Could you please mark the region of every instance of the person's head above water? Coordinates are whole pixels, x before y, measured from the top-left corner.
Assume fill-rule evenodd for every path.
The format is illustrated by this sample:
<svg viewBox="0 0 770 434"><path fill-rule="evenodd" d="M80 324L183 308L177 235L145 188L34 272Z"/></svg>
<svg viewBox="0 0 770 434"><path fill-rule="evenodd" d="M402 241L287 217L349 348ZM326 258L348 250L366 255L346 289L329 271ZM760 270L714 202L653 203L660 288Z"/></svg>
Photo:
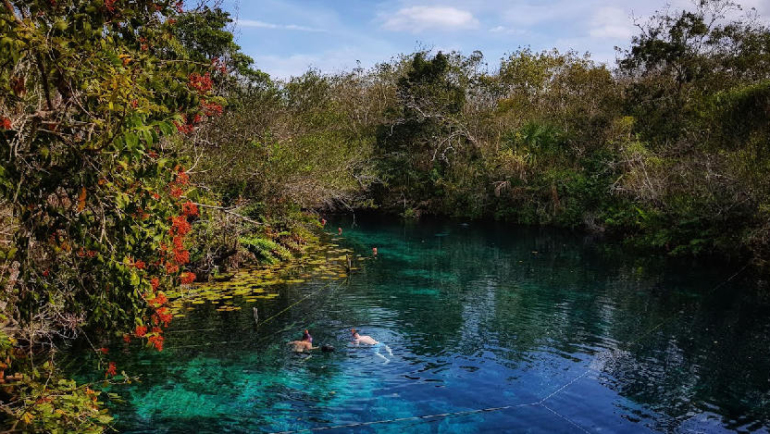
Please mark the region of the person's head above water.
<svg viewBox="0 0 770 434"><path fill-rule="evenodd" d="M303 335L302 340L306 340L312 343L313 338L312 337L307 329L305 329Z"/></svg>
<svg viewBox="0 0 770 434"><path fill-rule="evenodd" d="M351 328L351 333L354 338L358 338L359 336L359 334L355 328L353 328L352 330Z"/></svg>

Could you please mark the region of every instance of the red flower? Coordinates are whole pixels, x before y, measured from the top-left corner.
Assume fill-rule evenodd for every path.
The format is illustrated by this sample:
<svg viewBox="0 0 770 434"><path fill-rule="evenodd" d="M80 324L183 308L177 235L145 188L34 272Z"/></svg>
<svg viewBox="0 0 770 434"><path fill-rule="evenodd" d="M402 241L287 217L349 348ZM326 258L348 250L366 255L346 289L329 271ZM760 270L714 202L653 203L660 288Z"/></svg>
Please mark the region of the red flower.
<svg viewBox="0 0 770 434"><path fill-rule="evenodd" d="M159 352L163 350L164 337L160 336L153 336L149 338L149 343L153 345Z"/></svg>
<svg viewBox="0 0 770 434"><path fill-rule="evenodd" d="M223 112L223 107L218 104L213 102L209 103L202 100L201 105L203 109L205 115L211 117L217 115L221 115Z"/></svg>
<svg viewBox="0 0 770 434"><path fill-rule="evenodd" d="M6 118L2 118L1 120L0 118L0 127L4 129L8 130L12 128L12 125L10 119Z"/></svg>
<svg viewBox="0 0 770 434"><path fill-rule="evenodd" d="M105 0L105 6L109 12L114 13L115 9L114 5L116 0Z"/></svg>
<svg viewBox="0 0 770 434"><path fill-rule="evenodd" d="M150 282L151 285L154 293L158 288L160 284L159 278L157 277L153 277Z"/></svg>
<svg viewBox="0 0 770 434"><path fill-rule="evenodd" d="M180 123L176 121L173 122L176 127L178 131L184 134L188 134L192 132L194 130L194 126L188 123L186 115L182 114L181 116L184 123Z"/></svg>
<svg viewBox="0 0 770 434"><path fill-rule="evenodd" d="M117 375L116 366L115 362L109 362L109 364L106 374L110 376L114 376Z"/></svg>
<svg viewBox="0 0 770 434"><path fill-rule="evenodd" d="M123 337L124 342L126 343L130 343L131 340L131 336L128 334L124 334Z"/></svg>
<svg viewBox="0 0 770 434"><path fill-rule="evenodd" d="M207 72L202 76L197 73L193 73L189 75L189 81L188 86L194 89L201 94L207 93L212 89L213 85L213 81L212 81L209 73Z"/></svg>
<svg viewBox="0 0 770 434"><path fill-rule="evenodd" d="M193 283L196 279L196 275L194 273L188 272L184 272L186 273L182 273L181 278L181 280L180 278L182 284L189 284Z"/></svg>
<svg viewBox="0 0 770 434"><path fill-rule="evenodd" d="M172 263L168 263L166 266L166 271L170 274L174 274L178 272L179 270L179 266Z"/></svg>
<svg viewBox="0 0 770 434"><path fill-rule="evenodd" d="M171 235L186 235L191 229L191 227L187 220L186 216L176 216L172 218L172 226L170 230Z"/></svg>
<svg viewBox="0 0 770 434"><path fill-rule="evenodd" d="M175 198L177 198L181 197L184 193L184 192L181 188L175 187L171 187L170 191L170 195Z"/></svg>
<svg viewBox="0 0 770 434"><path fill-rule="evenodd" d="M175 250L174 253L174 261L178 264L183 265L188 263L190 259L189 258L189 251L185 250Z"/></svg>
<svg viewBox="0 0 770 434"><path fill-rule="evenodd" d="M155 298L148 300L148 304L149 304L154 307L158 307L161 306L167 302L168 300L167 298L163 292L159 292Z"/></svg>
<svg viewBox="0 0 770 434"><path fill-rule="evenodd" d="M148 330L146 326L137 326L135 332L135 333L138 337L142 337L146 335L147 331Z"/></svg>
<svg viewBox="0 0 770 434"><path fill-rule="evenodd" d="M159 319L163 322L165 326L168 326L169 324L172 320L173 316L166 307L164 307L157 310L157 314Z"/></svg>
<svg viewBox="0 0 770 434"><path fill-rule="evenodd" d="M146 263L145 262L140 260L141 261L136 261L134 264L135 268L141 270L145 269L146 265Z"/></svg>
<svg viewBox="0 0 770 434"><path fill-rule="evenodd" d="M173 239L174 249L177 250L183 250L184 248L184 238L181 236L175 236Z"/></svg>
<svg viewBox="0 0 770 434"><path fill-rule="evenodd" d="M182 204L182 214L183 214L189 217L198 215L198 205L197 205L189 201Z"/></svg>
<svg viewBox="0 0 770 434"><path fill-rule="evenodd" d="M103 348L105 347L101 348L97 351L99 352L106 355L107 353L108 355L109 349L107 348Z"/></svg>
<svg viewBox="0 0 770 434"><path fill-rule="evenodd" d="M180 185L187 185L189 181L189 175L185 172L183 170L179 170L179 171L176 175L175 182Z"/></svg>
<svg viewBox="0 0 770 434"><path fill-rule="evenodd" d="M195 203L188 201L182 205L182 211L183 215L188 216L197 216L199 213L197 205Z"/></svg>

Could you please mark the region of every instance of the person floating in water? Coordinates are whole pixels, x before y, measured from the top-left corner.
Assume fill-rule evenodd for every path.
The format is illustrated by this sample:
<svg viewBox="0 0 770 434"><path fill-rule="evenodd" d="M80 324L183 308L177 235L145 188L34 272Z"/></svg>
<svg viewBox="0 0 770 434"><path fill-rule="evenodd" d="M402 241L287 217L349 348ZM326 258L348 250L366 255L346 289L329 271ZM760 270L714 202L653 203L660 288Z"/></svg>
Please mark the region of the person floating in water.
<svg viewBox="0 0 770 434"><path fill-rule="evenodd" d="M355 329L351 329L351 334L353 339L352 344L357 346L361 344L367 345L371 345L375 351L375 355L383 359L387 364L391 361L380 353L380 348L384 348L388 354L392 357L393 353L389 347L377 341L370 336L364 335L360 335Z"/></svg>
<svg viewBox="0 0 770 434"><path fill-rule="evenodd" d="M338 227L338 235L341 236L343 232L342 228L340 227Z"/></svg>
<svg viewBox="0 0 770 434"><path fill-rule="evenodd" d="M301 340L292 341L287 344L289 345L293 345L293 351L298 353L307 352L314 350L319 348L317 347L312 346L313 337L309 334L308 330L304 330L303 336Z"/></svg>

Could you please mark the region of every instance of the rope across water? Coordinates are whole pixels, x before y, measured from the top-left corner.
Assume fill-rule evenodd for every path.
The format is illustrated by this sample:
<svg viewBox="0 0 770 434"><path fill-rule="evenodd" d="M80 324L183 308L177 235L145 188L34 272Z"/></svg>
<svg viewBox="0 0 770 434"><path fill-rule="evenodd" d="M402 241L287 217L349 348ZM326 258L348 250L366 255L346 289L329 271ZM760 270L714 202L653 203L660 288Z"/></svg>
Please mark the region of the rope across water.
<svg viewBox="0 0 770 434"><path fill-rule="evenodd" d="M260 327L272 321L276 318L282 315L303 302L331 286L333 282L330 282L313 291L267 319L258 323L256 327ZM247 339L243 340L222 342L212 342L200 344L176 346L174 347L167 347L167 349L175 349L192 348L235 343L244 343L251 342L251 339ZM217 330L214 328L207 328L205 329L192 329L175 331L171 330L166 333L186 333ZM261 342L277 334L287 331L287 329L283 329L265 336L263 336L256 342Z"/></svg>
<svg viewBox="0 0 770 434"><path fill-rule="evenodd" d="M588 433L589 431L579 424L546 405L547 401L567 389L575 383L592 372L600 372L590 367L585 371L540 400L531 402L511 405L444 413L419 416L415 416L382 420L335 425L331 425L293 430L274 432L270 434L291 434L307 432L317 432L338 429L355 428L378 425L414 421L428 422L453 417L460 417L475 414L496 412L518 408L541 406L550 412L569 423L582 432ZM643 339L680 315L681 311L666 317L656 325L629 342L629 347L636 345ZM710 295L742 273L749 265L747 265L703 295ZM602 351L594 357L594 362L607 354L611 359L620 349Z"/></svg>
<svg viewBox="0 0 770 434"><path fill-rule="evenodd" d="M273 432L272 434L290 434L308 432L317 432L338 429L353 428L414 421L427 422L453 417L460 417L475 414L496 412L518 408L541 406L550 412L582 431L588 433L586 429L572 420L546 405L547 401L561 393L572 385L592 372L600 372L590 367L582 373L541 399L536 401L518 404L435 414L361 422L337 425L331 425L293 430ZM257 325L260 326L268 323L330 286L331 282L301 298L287 307ZM681 311L669 316L634 339L628 342L628 347L633 346L680 315ZM727 279L706 292L703 296L710 295L740 275L749 265L749 263ZM594 357L595 361L606 355L610 358L622 351L619 349L601 351ZM173 347L168 349L197 347L213 345L213 343ZM259 341L265 340L288 329L284 329L263 337ZM234 341L223 344L248 342L249 341ZM194 330L184 330L177 333L196 331Z"/></svg>

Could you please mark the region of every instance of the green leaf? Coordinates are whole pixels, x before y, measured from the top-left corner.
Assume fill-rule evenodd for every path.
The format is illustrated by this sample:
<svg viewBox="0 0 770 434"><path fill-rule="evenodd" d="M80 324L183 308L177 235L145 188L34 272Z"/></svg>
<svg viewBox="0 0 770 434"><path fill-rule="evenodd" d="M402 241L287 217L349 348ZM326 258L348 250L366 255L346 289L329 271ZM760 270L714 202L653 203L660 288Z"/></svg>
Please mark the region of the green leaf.
<svg viewBox="0 0 770 434"><path fill-rule="evenodd" d="M157 124L160 130L163 135L169 135L173 134L174 130L174 126L171 123L163 121Z"/></svg>
<svg viewBox="0 0 770 434"><path fill-rule="evenodd" d="M125 136L126 143L127 147L131 150L133 150L137 147L138 143L138 139L137 135L132 132L128 132Z"/></svg>
<svg viewBox="0 0 770 434"><path fill-rule="evenodd" d="M147 144L151 144L154 142L150 127L145 127L139 130L141 131L142 137Z"/></svg>

